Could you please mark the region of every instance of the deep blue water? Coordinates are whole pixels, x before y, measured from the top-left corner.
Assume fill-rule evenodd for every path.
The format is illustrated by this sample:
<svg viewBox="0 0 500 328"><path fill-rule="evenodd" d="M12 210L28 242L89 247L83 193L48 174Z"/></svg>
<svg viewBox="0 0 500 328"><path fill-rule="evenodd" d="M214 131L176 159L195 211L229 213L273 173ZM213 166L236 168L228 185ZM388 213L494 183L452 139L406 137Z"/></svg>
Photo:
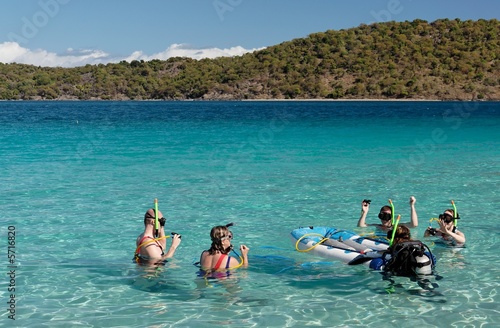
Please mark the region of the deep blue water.
<svg viewBox="0 0 500 328"><path fill-rule="evenodd" d="M8 319L9 281L6 273L0 283L0 297L6 310L0 313L0 325L67 327L208 327L217 325L282 327L286 326L399 327L402 320L412 326L441 327L454 326L493 327L500 319L497 308L499 274L497 216L500 169L500 103L493 102L0 102L0 216L3 254L7 253L9 228L15 229L16 321ZM356 228L362 198L373 200L368 222L375 223L378 209L392 199L403 221L409 220L408 197L416 196L420 225L411 234L420 239L431 218L448 208L453 198L462 217L459 227L467 236L466 248L459 251L425 240L438 258L437 273L441 278L433 281L438 287L428 292L407 278L399 278L389 294L390 283L366 267L350 266L296 252L288 234L298 226L319 225L332 226L364 233L370 230ZM181 247L166 267L151 273L131 261L137 236L142 230L142 216L156 197L167 220L167 229L183 234ZM244 243L250 247L250 268L236 271L232 280L207 282L197 277L194 263L210 243L210 227L235 221L233 244ZM1 265L8 274L8 258L4 255Z"/></svg>

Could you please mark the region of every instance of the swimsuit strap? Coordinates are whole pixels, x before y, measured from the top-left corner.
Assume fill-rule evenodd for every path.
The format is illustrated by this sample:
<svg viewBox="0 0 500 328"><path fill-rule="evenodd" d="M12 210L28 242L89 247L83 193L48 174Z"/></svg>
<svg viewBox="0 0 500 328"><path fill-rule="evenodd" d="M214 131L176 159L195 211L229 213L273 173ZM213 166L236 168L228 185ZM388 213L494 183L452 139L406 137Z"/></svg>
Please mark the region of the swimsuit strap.
<svg viewBox="0 0 500 328"><path fill-rule="evenodd" d="M231 258L229 255L227 261L226 265L226 269L229 269L230 265L229 267Z"/></svg>
<svg viewBox="0 0 500 328"><path fill-rule="evenodd" d="M143 236L143 237L138 244L139 244L139 245L143 243L145 239L152 238L149 236Z"/></svg>
<svg viewBox="0 0 500 328"><path fill-rule="evenodd" d="M149 238L154 240L154 241L161 250L162 252L162 256L164 253L163 248L160 243L156 239L149 236L144 236L140 241L138 244L140 244L139 245L136 250L136 255L140 254L139 253L140 248L144 246L143 244L144 240Z"/></svg>
<svg viewBox="0 0 500 328"><path fill-rule="evenodd" d="M219 258L214 269L215 270L219 269L220 266L223 260L226 255L227 254L222 254Z"/></svg>

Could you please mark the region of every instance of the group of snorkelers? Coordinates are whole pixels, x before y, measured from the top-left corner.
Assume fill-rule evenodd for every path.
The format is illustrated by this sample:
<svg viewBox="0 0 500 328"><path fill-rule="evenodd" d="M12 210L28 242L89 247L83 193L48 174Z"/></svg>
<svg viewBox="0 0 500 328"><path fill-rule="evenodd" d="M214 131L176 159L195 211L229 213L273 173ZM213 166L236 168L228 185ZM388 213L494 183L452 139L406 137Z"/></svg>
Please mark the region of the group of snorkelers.
<svg viewBox="0 0 500 328"><path fill-rule="evenodd" d="M181 235L172 232L172 242L167 251L166 239L170 237L165 234L165 219L157 207L146 210L144 218L144 232L137 237L135 259L138 263L150 265L158 265L164 263L168 259L174 256L176 250L181 242ZM248 266L248 256L249 248L245 245L240 245L239 250L241 255L235 252L231 243L233 235L229 228L233 224L214 226L210 231L211 247L201 253L199 263L201 270L208 272L216 272ZM358 227L374 226L379 230L388 232L387 237L391 235L394 242L388 250L395 250L407 244L416 244L411 238L410 228L418 227L418 218L415 208L416 199L412 195L409 202L410 206L410 222L404 223L395 223L392 203L381 208L378 216L380 224L366 224L365 220L369 210L371 201L364 199L361 204L361 215L358 222ZM447 209L436 219L440 228L427 227L423 237L436 236L448 243L460 246L465 243L465 235L457 229L457 222L460 218L453 203L453 209ZM237 257L229 255L232 250Z"/></svg>
<svg viewBox="0 0 500 328"><path fill-rule="evenodd" d="M424 233L424 237L435 236L439 237L450 245L461 246L465 243L465 235L457 229L457 221L460 217L455 207L453 202L452 202L454 209L446 209L436 220L439 226L438 230L429 226ZM388 231L392 229L394 223L393 217L394 219L393 207L388 205L383 206L380 210L378 217L380 220L380 224L366 224L365 220L369 210L371 201L364 199L361 204L361 215L358 221L358 227L374 226L378 229L384 231ZM409 202L410 206L410 222L404 223L400 223L397 225L409 228L414 228L418 226L418 218L415 207L416 198L412 195Z"/></svg>
<svg viewBox="0 0 500 328"><path fill-rule="evenodd" d="M144 265L162 265L167 260L173 257L177 249L181 242L181 235L173 232L171 233L172 241L170 246L167 251L166 239L170 237L165 234L165 226L166 220L156 206L147 210L144 216L144 231L136 238L136 249L134 259L136 262ZM232 241L232 233L228 228L229 225L213 227L210 233L212 242L211 247L207 250L202 252L199 263L202 270L209 271L225 270L248 266L248 254L249 248L245 245L240 245L239 249L241 253L237 258L228 255L233 248L231 241Z"/></svg>
<svg viewBox="0 0 500 328"><path fill-rule="evenodd" d="M416 199L412 195L409 202L410 206L410 221L406 223L399 223L399 218L394 220L394 208L392 203L389 199L390 205L386 205L381 208L378 217L381 221L380 224L366 224L365 220L370 206L371 201L366 199L361 202L361 215L358 221L358 227L376 226L377 230L387 231L387 238L390 242L388 249L384 251L372 252L367 256L375 259L370 262L371 269L383 270L393 275L425 275L432 274L435 263L435 258L432 254L428 246L419 240L412 239L410 229L418 226L418 218L415 207ZM447 209L437 218L431 219L431 221L437 221L439 226L437 229L430 226L424 231L424 237L436 236L442 240L445 244L458 247L462 247L465 242L465 235L457 229L457 223L460 218L456 209L454 202L452 201L453 209ZM361 256L358 260L364 260Z"/></svg>

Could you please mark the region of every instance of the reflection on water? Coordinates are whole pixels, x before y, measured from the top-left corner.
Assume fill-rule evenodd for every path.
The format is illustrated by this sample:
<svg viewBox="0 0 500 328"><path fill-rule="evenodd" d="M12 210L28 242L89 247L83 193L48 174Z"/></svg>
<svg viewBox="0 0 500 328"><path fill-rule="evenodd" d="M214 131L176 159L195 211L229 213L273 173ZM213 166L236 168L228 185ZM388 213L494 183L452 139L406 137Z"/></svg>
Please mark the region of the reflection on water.
<svg viewBox="0 0 500 328"><path fill-rule="evenodd" d="M19 102L1 102L0 130L3 137L0 168L3 173L1 207L4 213L16 213L3 219L16 226L16 248L19 252L16 286L20 326L145 327L191 327L225 325L237 327L368 327L416 326L421 327L486 327L499 321L497 216L499 103L484 102L454 130L442 117L464 103L434 102ZM298 226L321 225L347 229L356 227L360 200L369 196L377 208L391 198L403 216L407 215L408 193L416 195L419 218L433 217L433 209L441 209L454 198L462 217L460 225L467 237L466 249L454 250L435 243L431 248L437 259L436 276L418 282L401 276L385 281L382 275L363 266L350 266L297 252L288 235ZM237 221L236 236L251 248L249 269L235 270L228 279L202 279L193 264L208 241L206 228L214 223ZM168 228L182 233L184 239L174 258L163 267L141 267L131 261L144 210L157 196L168 215ZM447 139L435 144L431 136L439 129L445 129ZM425 228L422 224L414 233L419 239ZM287 117L287 124L277 124L279 118ZM376 222L376 213L370 213L370 222Z"/></svg>

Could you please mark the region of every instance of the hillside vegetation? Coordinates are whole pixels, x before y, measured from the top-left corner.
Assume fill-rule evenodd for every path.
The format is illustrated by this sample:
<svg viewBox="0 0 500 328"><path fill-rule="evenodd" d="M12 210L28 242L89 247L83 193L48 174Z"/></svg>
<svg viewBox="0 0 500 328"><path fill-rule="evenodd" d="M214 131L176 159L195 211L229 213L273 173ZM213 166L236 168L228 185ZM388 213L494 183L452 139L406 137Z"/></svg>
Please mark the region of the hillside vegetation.
<svg viewBox="0 0 500 328"><path fill-rule="evenodd" d="M498 61L500 54L499 43L500 23L497 19L472 21L450 20L445 19L429 23L425 21L375 23L345 30L320 32L238 57L196 60L178 57L167 60L137 61L95 65L71 68L51 68L20 64L0 64L0 99L100 99L104 100L145 99L379 99L500 100L500 71Z"/></svg>

